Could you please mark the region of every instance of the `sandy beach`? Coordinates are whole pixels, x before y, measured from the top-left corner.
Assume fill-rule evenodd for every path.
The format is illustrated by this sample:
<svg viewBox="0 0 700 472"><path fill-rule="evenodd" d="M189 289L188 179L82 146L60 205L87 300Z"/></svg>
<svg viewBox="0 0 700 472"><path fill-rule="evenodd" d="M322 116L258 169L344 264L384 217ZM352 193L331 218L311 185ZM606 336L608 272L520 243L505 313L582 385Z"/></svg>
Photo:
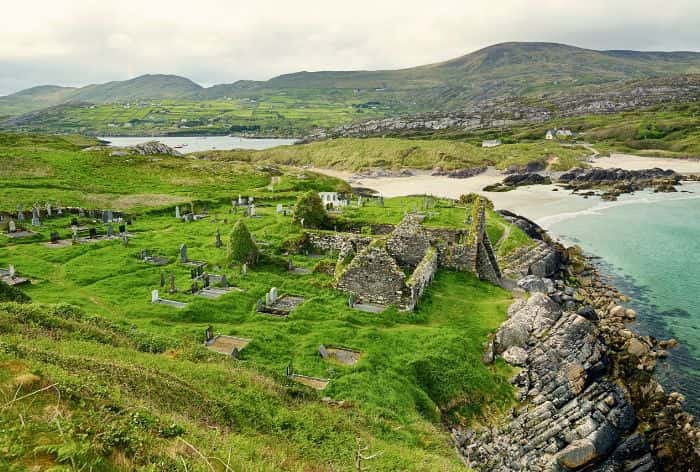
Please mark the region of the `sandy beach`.
<svg viewBox="0 0 700 472"><path fill-rule="evenodd" d="M372 189L387 197L426 194L448 198L457 198L461 195L474 192L485 196L493 201L496 209L507 209L532 219L546 227L552 220L553 216L590 210L606 203L596 197L586 198L554 185L542 185L521 187L509 192L484 192L483 187L502 181L504 174L495 168L489 168L485 173L470 178L458 179L441 176L432 176L430 171L420 170L413 171L414 175L405 177L364 177L348 172L326 169L312 169L314 171L346 180L354 187L364 187ZM597 157L590 162L593 166L605 168L619 168L631 170L646 169L656 167L673 170L685 174L700 174L700 160L644 157L622 154L614 154L609 157Z"/></svg>

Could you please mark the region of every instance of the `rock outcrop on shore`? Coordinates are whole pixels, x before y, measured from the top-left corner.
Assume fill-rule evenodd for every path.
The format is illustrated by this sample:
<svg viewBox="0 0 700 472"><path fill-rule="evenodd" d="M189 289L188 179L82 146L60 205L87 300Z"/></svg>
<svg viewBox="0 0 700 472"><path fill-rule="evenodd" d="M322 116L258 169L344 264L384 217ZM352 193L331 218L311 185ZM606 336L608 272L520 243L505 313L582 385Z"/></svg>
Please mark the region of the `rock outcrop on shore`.
<svg viewBox="0 0 700 472"><path fill-rule="evenodd" d="M110 156L115 157L134 155L161 155L180 156L183 154L171 147L158 141L150 141L143 143L137 144L133 146L118 147L100 146L94 146L83 149L84 152L110 150Z"/></svg>
<svg viewBox="0 0 700 472"><path fill-rule="evenodd" d="M655 363L674 343L637 335L624 326L637 315L620 304L625 298L615 289L604 284L577 248L565 248L549 239L541 229L535 230L531 221L523 219L521 225L542 238L533 248L508 259L505 273L518 280L518 287L530 293L529 297L516 300L509 309L509 317L490 342L484 357L487 362L498 356L521 369L513 380L520 402L510 416L491 428L474 431L454 431L455 442L466 463L480 471L575 471L637 472L662 470L681 471L700 470L700 429L692 416L682 410L683 398L679 393L667 394L653 376ZM517 220L518 216L508 213L507 218Z"/></svg>
<svg viewBox="0 0 700 472"><path fill-rule="evenodd" d="M666 170L658 168L638 170L610 169L593 168L589 169L575 168L559 177L558 182L564 184L566 188L576 191L595 189L603 190L602 198L608 200L615 200L620 195L650 188L658 192L676 192L675 186L680 183L682 176L671 170Z"/></svg>

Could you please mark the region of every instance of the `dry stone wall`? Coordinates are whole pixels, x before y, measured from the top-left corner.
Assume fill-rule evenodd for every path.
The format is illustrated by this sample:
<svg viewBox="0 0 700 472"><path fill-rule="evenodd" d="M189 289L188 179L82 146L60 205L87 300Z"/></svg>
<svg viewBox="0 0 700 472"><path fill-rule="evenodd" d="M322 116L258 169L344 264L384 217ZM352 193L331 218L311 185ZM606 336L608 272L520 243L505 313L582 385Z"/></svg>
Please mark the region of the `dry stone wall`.
<svg viewBox="0 0 700 472"><path fill-rule="evenodd" d="M383 247L369 246L357 255L344 270L340 276L336 285L337 288L354 295L362 302L375 304L405 306L404 300L410 296L410 290L406 285L406 276L394 259Z"/></svg>
<svg viewBox="0 0 700 472"><path fill-rule="evenodd" d="M413 310L417 304L424 291L432 281L438 268L438 252L433 248L429 248L426 252L423 258L414 271L407 284L409 291L409 296L402 308L408 310Z"/></svg>
<svg viewBox="0 0 700 472"><path fill-rule="evenodd" d="M426 252L430 246L430 242L428 235L419 218L414 215L407 215L392 233L387 242L387 249L390 255L395 258L399 265L404 266L416 267L424 257Z"/></svg>

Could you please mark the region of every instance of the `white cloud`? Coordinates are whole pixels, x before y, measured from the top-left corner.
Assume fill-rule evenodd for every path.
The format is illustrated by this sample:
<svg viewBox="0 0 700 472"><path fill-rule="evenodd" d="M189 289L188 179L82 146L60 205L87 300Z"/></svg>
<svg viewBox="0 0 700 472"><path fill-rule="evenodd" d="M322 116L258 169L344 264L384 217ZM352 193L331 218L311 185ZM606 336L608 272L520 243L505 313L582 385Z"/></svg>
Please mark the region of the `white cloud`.
<svg viewBox="0 0 700 472"><path fill-rule="evenodd" d="M436 1L364 0L342 1L320 0L232 0L148 0L25 0L16 3L5 0L0 8L0 95L44 82L73 85L126 78L143 73L176 73L205 84L247 79L266 79L282 73L304 70L399 68L448 59L500 41L553 41L600 49L700 50L700 3L696 0L669 0L661 7L656 0L595 0L571 2L552 0L446 0Z"/></svg>

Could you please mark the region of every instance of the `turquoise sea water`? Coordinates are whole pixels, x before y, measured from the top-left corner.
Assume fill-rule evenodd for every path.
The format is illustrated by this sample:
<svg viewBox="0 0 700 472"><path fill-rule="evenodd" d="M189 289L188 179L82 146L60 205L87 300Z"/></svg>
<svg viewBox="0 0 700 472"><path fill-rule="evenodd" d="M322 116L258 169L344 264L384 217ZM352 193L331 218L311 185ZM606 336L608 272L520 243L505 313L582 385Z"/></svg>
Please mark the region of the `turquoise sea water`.
<svg viewBox="0 0 700 472"><path fill-rule="evenodd" d="M682 392L686 397L688 410L700 415L700 184L688 184L681 188L691 193L661 194L641 192L612 203L596 202L587 210L555 215L538 221L566 243L577 243L590 255L601 257L599 264L603 273L609 276L614 284L634 300L628 305L638 311L638 320L631 328L645 334L649 334L661 339L675 337L682 345L672 351L668 360L659 362L656 372L666 388Z"/></svg>

